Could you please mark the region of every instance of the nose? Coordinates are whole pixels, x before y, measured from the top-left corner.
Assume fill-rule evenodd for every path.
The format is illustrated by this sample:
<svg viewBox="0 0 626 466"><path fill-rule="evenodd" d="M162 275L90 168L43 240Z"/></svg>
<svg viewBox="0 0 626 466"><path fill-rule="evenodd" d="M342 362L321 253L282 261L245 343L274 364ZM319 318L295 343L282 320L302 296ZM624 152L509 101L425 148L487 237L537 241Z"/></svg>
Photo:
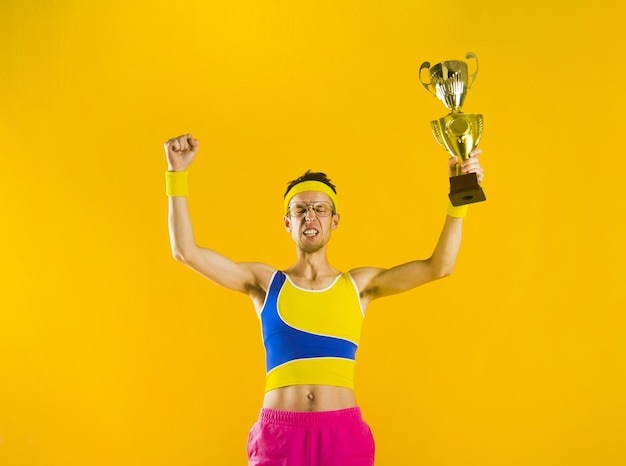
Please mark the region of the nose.
<svg viewBox="0 0 626 466"><path fill-rule="evenodd" d="M313 216L316 216L314 209L312 205L308 205L307 208L305 216L305 220L308 222L310 222L313 220Z"/></svg>

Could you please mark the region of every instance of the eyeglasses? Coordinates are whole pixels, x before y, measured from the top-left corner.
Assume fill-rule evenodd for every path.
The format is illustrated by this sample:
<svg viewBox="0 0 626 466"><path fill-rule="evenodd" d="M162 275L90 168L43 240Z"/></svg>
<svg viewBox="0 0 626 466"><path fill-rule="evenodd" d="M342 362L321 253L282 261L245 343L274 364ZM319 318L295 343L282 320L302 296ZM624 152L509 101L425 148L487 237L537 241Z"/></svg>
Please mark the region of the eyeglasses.
<svg viewBox="0 0 626 466"><path fill-rule="evenodd" d="M288 213L292 216L297 218L302 217L311 208L315 214L320 217L327 217L333 213L333 206L331 203L324 201L317 201L312 203L305 203L297 202L289 205L288 209Z"/></svg>

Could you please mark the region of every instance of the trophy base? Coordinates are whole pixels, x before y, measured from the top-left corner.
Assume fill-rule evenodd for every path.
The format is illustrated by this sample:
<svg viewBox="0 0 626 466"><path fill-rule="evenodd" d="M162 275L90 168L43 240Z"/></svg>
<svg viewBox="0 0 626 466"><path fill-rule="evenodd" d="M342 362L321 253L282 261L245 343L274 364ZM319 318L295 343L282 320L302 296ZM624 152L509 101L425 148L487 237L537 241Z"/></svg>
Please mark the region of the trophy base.
<svg viewBox="0 0 626 466"><path fill-rule="evenodd" d="M484 192L478 183L476 173L470 173L462 175L450 177L450 190L449 197L453 206L458 206L485 201L486 199Z"/></svg>

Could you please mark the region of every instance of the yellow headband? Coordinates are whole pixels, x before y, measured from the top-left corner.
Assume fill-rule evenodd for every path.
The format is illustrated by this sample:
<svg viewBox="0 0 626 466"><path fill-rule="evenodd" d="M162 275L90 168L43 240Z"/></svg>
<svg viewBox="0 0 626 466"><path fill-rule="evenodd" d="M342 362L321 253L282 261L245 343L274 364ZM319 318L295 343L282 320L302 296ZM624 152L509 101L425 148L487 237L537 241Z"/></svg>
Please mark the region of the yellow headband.
<svg viewBox="0 0 626 466"><path fill-rule="evenodd" d="M307 191L316 191L321 192L329 196L333 203L335 214L338 210L337 201L337 197L334 191L329 186L322 182L313 180L309 180L297 184L291 188L285 197L284 204L284 211L287 212L288 210L290 200L297 194Z"/></svg>

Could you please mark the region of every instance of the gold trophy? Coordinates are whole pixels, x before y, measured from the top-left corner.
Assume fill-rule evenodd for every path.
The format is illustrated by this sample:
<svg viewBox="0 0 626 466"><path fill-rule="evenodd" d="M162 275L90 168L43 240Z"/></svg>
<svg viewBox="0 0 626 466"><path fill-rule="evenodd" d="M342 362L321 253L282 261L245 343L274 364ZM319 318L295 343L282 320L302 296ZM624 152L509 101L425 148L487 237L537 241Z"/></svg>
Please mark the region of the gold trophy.
<svg viewBox="0 0 626 466"><path fill-rule="evenodd" d="M419 79L426 90L443 102L446 107L450 112L438 120L431 121L432 131L438 143L453 156L457 156L462 160L467 160L471 151L477 146L481 138L483 130L483 117L479 114L468 114L461 111L467 92L471 87L478 73L478 61L476 55L472 53L467 53L465 58L476 60L476 71L469 76L467 63L459 60L444 61L431 67L429 62L425 62L420 66ZM465 205L486 200L485 194L478 183L476 173L461 174L460 164L456 166L457 175L450 178L450 189L449 198L454 206ZM430 83L422 80L423 69L428 69L430 76Z"/></svg>

